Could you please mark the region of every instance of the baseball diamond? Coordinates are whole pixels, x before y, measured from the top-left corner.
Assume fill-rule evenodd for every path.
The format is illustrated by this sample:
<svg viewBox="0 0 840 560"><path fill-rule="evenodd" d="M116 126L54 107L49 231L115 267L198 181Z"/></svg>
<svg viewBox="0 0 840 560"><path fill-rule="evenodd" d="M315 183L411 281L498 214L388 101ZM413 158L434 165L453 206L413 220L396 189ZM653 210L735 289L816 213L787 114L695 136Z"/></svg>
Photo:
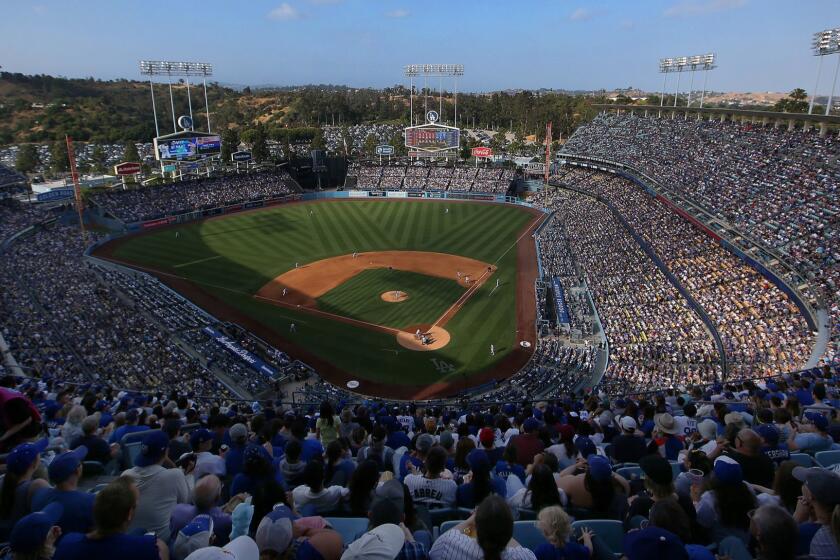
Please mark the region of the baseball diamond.
<svg viewBox="0 0 840 560"><path fill-rule="evenodd" d="M519 342L535 342L535 309L534 282L538 268L532 234L544 214L521 206L475 202L403 200L332 200L293 203L153 230L113 241L98 249L96 255L149 272L223 320L237 322L284 351L294 352L332 383L344 385L349 379L360 381L359 393L394 398L421 399L455 394L467 387L509 377L528 361L532 348Z"/></svg>

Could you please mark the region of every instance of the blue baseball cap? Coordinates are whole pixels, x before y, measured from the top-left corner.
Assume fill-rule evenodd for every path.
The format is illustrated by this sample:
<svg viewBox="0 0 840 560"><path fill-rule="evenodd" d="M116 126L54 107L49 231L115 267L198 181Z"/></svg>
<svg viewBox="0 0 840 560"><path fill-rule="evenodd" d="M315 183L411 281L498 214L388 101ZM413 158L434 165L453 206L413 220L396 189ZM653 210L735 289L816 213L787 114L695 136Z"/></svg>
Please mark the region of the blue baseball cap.
<svg viewBox="0 0 840 560"><path fill-rule="evenodd" d="M212 517L206 514L202 514L195 517L185 526L178 533L172 547L175 553L175 558L187 558L193 551L209 546L214 529L214 525Z"/></svg>
<svg viewBox="0 0 840 560"><path fill-rule="evenodd" d="M209 430L204 428L200 428L191 433L190 440L190 444L193 449L197 448L200 445L208 441L213 441L213 434Z"/></svg>
<svg viewBox="0 0 840 560"><path fill-rule="evenodd" d="M24 443L19 445L12 449L7 458L7 470L17 475L23 474L36 460L41 453L46 449L49 443L49 438L45 438L33 443Z"/></svg>
<svg viewBox="0 0 840 560"><path fill-rule="evenodd" d="M474 449L467 455L467 462L471 470L475 473L489 473L491 467L488 455L483 449Z"/></svg>
<svg viewBox="0 0 840 560"><path fill-rule="evenodd" d="M272 458L268 451L261 445L250 443L245 448L243 455L243 464L255 466L263 462L270 463L272 462Z"/></svg>
<svg viewBox="0 0 840 560"><path fill-rule="evenodd" d="M165 456L169 443L169 438L163 431L156 430L150 432L143 437L140 449L140 454L135 460L135 465L141 467L149 466L156 463Z"/></svg>
<svg viewBox="0 0 840 560"><path fill-rule="evenodd" d="M64 511L63 505L58 502L52 502L41 511L32 513L20 519L15 525L10 536L10 546L14 553L26 554L38 551L43 545L51 528L57 524Z"/></svg>
<svg viewBox="0 0 840 560"><path fill-rule="evenodd" d="M804 417L820 430L823 431L827 430L829 423L827 417L818 412L810 411L804 414Z"/></svg>
<svg viewBox="0 0 840 560"><path fill-rule="evenodd" d="M532 417L528 417L523 423L523 428L525 432L531 432L536 431L539 427L539 421Z"/></svg>
<svg viewBox="0 0 840 560"><path fill-rule="evenodd" d="M774 425L770 424L761 424L754 429L769 445L777 445L779 441L780 437L780 432Z"/></svg>
<svg viewBox="0 0 840 560"><path fill-rule="evenodd" d="M715 477L721 482L725 484L735 484L743 482L743 473L742 468L739 463L730 457L726 456L720 456L715 460L713 470Z"/></svg>
<svg viewBox="0 0 840 560"><path fill-rule="evenodd" d="M63 482L71 476L81 464L88 452L86 446L80 446L74 450L63 453L55 457L50 464L48 468L49 479L56 484Z"/></svg>
<svg viewBox="0 0 840 560"><path fill-rule="evenodd" d="M612 475L612 470L609 461L605 458L601 456L593 454L588 457L588 470L593 479L597 481L605 481L610 479Z"/></svg>
<svg viewBox="0 0 840 560"><path fill-rule="evenodd" d="M574 444L575 446L583 457L586 458L597 453L597 447L591 439L587 436L581 436L574 440Z"/></svg>
<svg viewBox="0 0 840 560"><path fill-rule="evenodd" d="M628 533L623 537L624 551L629 560L647 560L651 558L666 558L670 560L688 560L688 554L683 544L675 534L657 527L649 527Z"/></svg>

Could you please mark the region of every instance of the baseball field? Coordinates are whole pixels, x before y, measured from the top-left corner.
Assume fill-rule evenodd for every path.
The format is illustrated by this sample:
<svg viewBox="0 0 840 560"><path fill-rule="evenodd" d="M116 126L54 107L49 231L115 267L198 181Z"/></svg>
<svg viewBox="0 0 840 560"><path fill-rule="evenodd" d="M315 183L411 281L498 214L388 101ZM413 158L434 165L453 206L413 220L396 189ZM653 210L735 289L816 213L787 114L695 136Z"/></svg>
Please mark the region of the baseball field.
<svg viewBox="0 0 840 560"><path fill-rule="evenodd" d="M353 379L363 394L395 398L417 399L456 394L465 388L511 375L527 361L531 350L520 343L534 341L536 255L531 234L542 214L529 209L510 205L470 202L402 200L332 200L287 204L148 231L114 240L95 254L149 272L219 318L238 323L279 348L312 365L325 379L342 386Z"/></svg>

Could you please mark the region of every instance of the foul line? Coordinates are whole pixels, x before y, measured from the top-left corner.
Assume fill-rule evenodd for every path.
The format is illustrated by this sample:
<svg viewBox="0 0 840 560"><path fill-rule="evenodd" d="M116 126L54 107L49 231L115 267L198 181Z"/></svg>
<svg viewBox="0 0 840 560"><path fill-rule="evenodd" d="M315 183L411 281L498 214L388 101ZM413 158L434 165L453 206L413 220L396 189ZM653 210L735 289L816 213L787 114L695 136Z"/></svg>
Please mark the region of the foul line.
<svg viewBox="0 0 840 560"><path fill-rule="evenodd" d="M173 265L173 268L179 268L188 266L220 258L222 258L222 254L213 256L188 262L176 265Z"/></svg>
<svg viewBox="0 0 840 560"><path fill-rule="evenodd" d="M536 226L537 228L540 222L546 218L546 217L550 215L544 213L536 219L529 228L528 228L503 252L493 264L497 264L512 248L518 244L521 239L530 233L531 235Z"/></svg>

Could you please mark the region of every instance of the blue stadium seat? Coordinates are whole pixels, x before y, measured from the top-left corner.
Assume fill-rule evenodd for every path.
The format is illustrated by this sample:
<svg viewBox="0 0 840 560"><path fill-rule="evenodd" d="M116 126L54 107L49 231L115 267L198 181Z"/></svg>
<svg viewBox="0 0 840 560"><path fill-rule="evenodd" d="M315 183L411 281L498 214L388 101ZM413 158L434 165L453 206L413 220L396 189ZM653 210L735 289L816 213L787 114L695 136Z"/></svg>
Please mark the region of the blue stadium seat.
<svg viewBox="0 0 840 560"><path fill-rule="evenodd" d="M139 441L131 443L122 446L124 467L127 469L134 467L136 459L139 456L142 443Z"/></svg>
<svg viewBox="0 0 840 560"><path fill-rule="evenodd" d="M368 530L369 520L366 518L343 518L329 517L324 519L331 527L341 535L345 545L354 541L360 535L364 533Z"/></svg>
<svg viewBox="0 0 840 560"><path fill-rule="evenodd" d="M536 525L536 521L514 521L513 537L520 545L533 551L540 545L547 542L541 531Z"/></svg>
<svg viewBox="0 0 840 560"><path fill-rule="evenodd" d="M828 468L839 463L840 463L840 450L833 450L829 451L825 451L817 452L814 457L816 464L824 468Z"/></svg>
<svg viewBox="0 0 840 560"><path fill-rule="evenodd" d="M624 467L617 470L616 473L629 481L635 479L639 479L643 478L643 472L641 468L637 466L631 467Z"/></svg>
<svg viewBox="0 0 840 560"><path fill-rule="evenodd" d="M459 524L462 520L449 520L441 523L439 527L434 527L433 535L433 539L436 540L439 536L447 531L452 529Z"/></svg>
<svg viewBox="0 0 840 560"><path fill-rule="evenodd" d="M611 552L616 555L620 555L623 551L624 528L621 522L616 520L611 520L598 519L594 520L586 520L576 521L572 523L572 527L576 535L578 529L586 527L591 530L603 540Z"/></svg>
<svg viewBox="0 0 840 560"><path fill-rule="evenodd" d="M813 460L811 456L805 453L791 453L789 459L799 464L800 466L809 467L813 466Z"/></svg>
<svg viewBox="0 0 840 560"><path fill-rule="evenodd" d="M674 461L670 461L670 466L671 464L674 480L682 471L682 464L678 462Z"/></svg>

